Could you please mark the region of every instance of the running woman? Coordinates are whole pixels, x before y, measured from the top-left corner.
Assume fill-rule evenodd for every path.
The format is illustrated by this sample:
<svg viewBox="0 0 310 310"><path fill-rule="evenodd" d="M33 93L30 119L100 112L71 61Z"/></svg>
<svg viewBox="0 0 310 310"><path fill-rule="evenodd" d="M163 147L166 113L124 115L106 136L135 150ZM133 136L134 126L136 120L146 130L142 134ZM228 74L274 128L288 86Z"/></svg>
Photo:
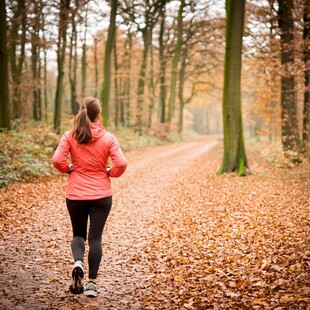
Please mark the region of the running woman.
<svg viewBox="0 0 310 310"><path fill-rule="evenodd" d="M61 138L58 146L52 158L52 163L57 170L63 173L68 173L69 175L66 193L66 203L72 224L73 236L71 244L71 248L74 260L72 272L72 282L69 288L72 294L82 294L84 291L86 296L91 297L97 297L97 291L96 280L102 256L102 235L105 224L112 206L112 197L113 193L111 187L110 177L119 177L125 172L128 163L115 136L106 130L100 122L101 114L101 105L99 99L91 97L85 97L81 109L74 119L73 128L69 131L65 132ZM84 276L84 262L85 244L87 237L87 228L88 218L90 221L88 236L89 252L88 257L88 280L83 287L82 280ZM108 168L108 161L109 157L112 161L112 167ZM71 165L67 160L69 153L71 158Z"/></svg>

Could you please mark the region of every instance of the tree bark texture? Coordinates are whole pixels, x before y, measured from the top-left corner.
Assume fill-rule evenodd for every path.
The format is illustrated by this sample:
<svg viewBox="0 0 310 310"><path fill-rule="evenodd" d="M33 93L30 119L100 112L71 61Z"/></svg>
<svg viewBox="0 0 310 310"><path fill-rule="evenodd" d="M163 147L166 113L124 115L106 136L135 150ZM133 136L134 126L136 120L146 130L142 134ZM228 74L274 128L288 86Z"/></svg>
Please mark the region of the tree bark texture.
<svg viewBox="0 0 310 310"><path fill-rule="evenodd" d="M186 63L188 52L187 47L183 46L181 53L180 69L179 74L179 83L178 94L180 110L179 112L178 129L178 133L181 134L183 130L183 119L185 102L184 101L184 91L185 77L186 67Z"/></svg>
<svg viewBox="0 0 310 310"><path fill-rule="evenodd" d="M159 36L159 51L160 73L160 121L161 123L165 123L166 119L166 69L165 46L164 42L165 24L165 9L163 9L161 13L161 20Z"/></svg>
<svg viewBox="0 0 310 310"><path fill-rule="evenodd" d="M40 65L39 67L40 59L39 55L40 53L40 49L39 45L40 39L39 35L40 19L40 9L38 5L38 2L34 2L34 13L35 17L32 23L33 24L31 36L31 47L32 45L31 52L32 52L31 57L32 68L33 90L33 120L37 121L41 120L42 116L41 104L40 98L39 79L40 73L39 75Z"/></svg>
<svg viewBox="0 0 310 310"><path fill-rule="evenodd" d="M178 70L178 66L180 53L182 45L183 25L183 13L185 5L185 0L181 0L181 2L178 13L177 37L177 40L174 54L172 62L171 78L170 83L170 90L169 94L168 111L167 120L170 124L173 114L176 92L176 86Z"/></svg>
<svg viewBox="0 0 310 310"><path fill-rule="evenodd" d="M309 48L310 42L310 4L308 0L306 0L304 10L304 30L303 34L304 44L304 61L305 65L304 82L305 89L304 94L304 100L303 123L303 130L302 135L303 147L303 151L304 155L310 159L310 68L310 52Z"/></svg>
<svg viewBox="0 0 310 310"><path fill-rule="evenodd" d="M119 92L119 78L118 73L119 69L117 53L117 49L116 40L114 40L114 49L113 47L114 55L114 93L115 99L114 97L115 107L115 115L114 122L115 128L118 128L120 116L120 111Z"/></svg>
<svg viewBox="0 0 310 310"><path fill-rule="evenodd" d="M151 43L150 46L150 70L149 89L149 111L148 124L148 128L151 128L152 124L153 112L155 104L155 90L154 71L154 58L153 47ZM150 41L152 42L152 32Z"/></svg>
<svg viewBox="0 0 310 310"><path fill-rule="evenodd" d="M18 0L16 10L14 13L12 20L12 26L10 32L9 53L11 74L13 83L12 88L12 118L15 119L21 118L22 114L21 95L21 90L20 88L22 71L25 58L26 29L26 15L25 0ZM20 42L18 47L18 42ZM18 50L20 51L18 55Z"/></svg>
<svg viewBox="0 0 310 310"><path fill-rule="evenodd" d="M72 16L72 30L70 46L69 70L69 77L71 96L71 111L73 115L76 115L79 111L79 104L77 98L77 33L74 18L76 14L75 11Z"/></svg>
<svg viewBox="0 0 310 310"><path fill-rule="evenodd" d="M98 91L99 72L98 67L98 58L97 54L98 48L98 39L96 35L94 38L94 57L95 73L95 88L94 97L97 97Z"/></svg>
<svg viewBox="0 0 310 310"><path fill-rule="evenodd" d="M131 72L132 52L132 35L130 32L131 29L129 27L128 34L125 46L125 57L127 64L127 76L125 80L124 87L124 96L125 100L124 107L126 108L126 112L125 121L127 127L131 126L131 98L130 94L131 86L130 72Z"/></svg>
<svg viewBox="0 0 310 310"><path fill-rule="evenodd" d="M60 4L59 23L59 30L57 46L57 60L58 72L56 88L55 102L54 123L54 129L56 133L60 134L61 118L62 103L63 87L64 70L66 49L67 37L67 31L69 19L70 4L70 0L61 0Z"/></svg>
<svg viewBox="0 0 310 310"><path fill-rule="evenodd" d="M222 164L217 174L221 174L225 172L236 172L240 175L246 174L246 169L248 165L245 149L243 131L241 104L241 71L242 49L242 41L244 26L244 22L245 0L226 0L226 7L227 18L226 25L226 39L225 58L224 79L223 102L223 115L224 137L224 154Z"/></svg>
<svg viewBox="0 0 310 310"><path fill-rule="evenodd" d="M9 90L8 85L9 81L8 74L8 53L7 49L6 16L5 0L0 0L0 66L1 70L0 89L0 128L10 130L10 124L9 101Z"/></svg>
<svg viewBox="0 0 310 310"><path fill-rule="evenodd" d="M117 10L118 1L115 0L110 1L111 5L110 22L108 32L108 36L105 49L104 68L104 79L101 94L102 108L102 112L103 122L104 126L107 126L109 118L109 103L110 99L111 77L111 58L113 46L113 43L115 35L116 27L115 23Z"/></svg>
<svg viewBox="0 0 310 310"><path fill-rule="evenodd" d="M140 135L142 135L142 124L143 104L145 99L144 96L145 80L147 65L147 59L150 43L150 36L149 32L152 31L146 26L144 30L143 31L143 38L144 44L143 55L141 64L139 77L138 84L137 101L136 114L136 118L135 131Z"/></svg>
<svg viewBox="0 0 310 310"><path fill-rule="evenodd" d="M279 6L278 12L281 41L281 62L284 72L281 76L281 120L282 144L284 152L289 151L300 152L300 138L298 133L298 129L296 107L295 85L295 81L293 73L289 72L289 65L294 63L294 35L293 33L294 23L292 11L293 11L293 0L278 0Z"/></svg>
<svg viewBox="0 0 310 310"><path fill-rule="evenodd" d="M82 48L82 86L82 97L86 96L86 89L87 71L87 47L86 42L87 24L87 7L86 9L85 25L84 34L84 42Z"/></svg>

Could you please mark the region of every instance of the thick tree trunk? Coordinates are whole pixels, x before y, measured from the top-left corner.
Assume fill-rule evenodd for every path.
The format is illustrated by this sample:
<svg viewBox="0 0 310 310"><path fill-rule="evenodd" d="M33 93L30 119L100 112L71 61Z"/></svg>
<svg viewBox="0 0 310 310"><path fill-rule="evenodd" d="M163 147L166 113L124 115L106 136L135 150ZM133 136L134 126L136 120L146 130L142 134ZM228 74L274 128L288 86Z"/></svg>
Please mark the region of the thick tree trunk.
<svg viewBox="0 0 310 310"><path fill-rule="evenodd" d="M245 175L248 164L245 151L243 132L241 105L241 70L242 48L242 41L244 25L244 20L245 0L226 0L226 7L227 16L226 27L226 39L225 60L224 79L223 102L223 114L224 136L224 154L222 164L217 174L221 174L225 172L236 172L240 175Z"/></svg>
<svg viewBox="0 0 310 310"><path fill-rule="evenodd" d="M168 111L167 120L170 124L172 117L174 108L176 89L176 85L178 70L179 57L181 49L182 44L183 26L183 12L185 5L185 0L181 0L181 2L178 13L177 39L174 56L173 58L172 65L170 84L170 90L168 106Z"/></svg>
<svg viewBox="0 0 310 310"><path fill-rule="evenodd" d="M278 13L279 17L279 27L281 31L281 63L285 72L281 77L281 111L282 133L282 145L285 152L289 151L300 152L300 138L298 133L298 129L296 107L295 84L294 75L289 72L289 65L294 63L294 53L293 44L294 37L293 30L294 24L292 12L293 8L293 0L278 0L279 5L279 9Z"/></svg>
<svg viewBox="0 0 310 310"><path fill-rule="evenodd" d="M0 89L0 128L10 130L10 124L9 101L9 90L8 85L9 81L8 74L8 61L7 44L6 21L6 14L5 1L0 1L0 66L1 70Z"/></svg>
<svg viewBox="0 0 310 310"><path fill-rule="evenodd" d="M310 52L309 48L310 40L310 4L308 0L305 1L304 16L304 31L303 35L304 43L304 61L305 65L304 82L305 89L304 94L304 99L303 120L303 130L302 135L303 147L303 151L304 155L310 159L310 68Z"/></svg>
<svg viewBox="0 0 310 310"><path fill-rule="evenodd" d="M108 33L108 37L107 39L105 51L104 66L104 79L101 94L103 121L104 126L107 126L109 118L109 103L110 99L111 77L111 58L114 38L116 29L116 25L115 25L117 9L118 1L114 0L110 1L111 5L110 22Z"/></svg>
<svg viewBox="0 0 310 310"><path fill-rule="evenodd" d="M60 10L59 31L57 49L57 58L58 72L56 88L55 102L54 123L54 129L56 133L60 134L61 118L62 102L63 88L64 68L66 49L66 45L68 22L68 18L70 6L70 0L61 0L60 6Z"/></svg>

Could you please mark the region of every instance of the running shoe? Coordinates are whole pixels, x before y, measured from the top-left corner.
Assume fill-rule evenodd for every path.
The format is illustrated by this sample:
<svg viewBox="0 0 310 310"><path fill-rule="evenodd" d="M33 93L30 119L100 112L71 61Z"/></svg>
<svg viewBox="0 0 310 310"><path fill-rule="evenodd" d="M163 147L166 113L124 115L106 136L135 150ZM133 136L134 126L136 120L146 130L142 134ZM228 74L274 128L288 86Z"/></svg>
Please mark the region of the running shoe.
<svg viewBox="0 0 310 310"><path fill-rule="evenodd" d="M84 288L82 284L82 279L84 276L84 267L82 262L80 261L76 261L74 264L72 271L72 282L69 288L71 293L74 294L82 294L84 290Z"/></svg>
<svg viewBox="0 0 310 310"><path fill-rule="evenodd" d="M97 290L96 283L92 281L90 281L86 283L84 288L84 292L87 297L97 297Z"/></svg>

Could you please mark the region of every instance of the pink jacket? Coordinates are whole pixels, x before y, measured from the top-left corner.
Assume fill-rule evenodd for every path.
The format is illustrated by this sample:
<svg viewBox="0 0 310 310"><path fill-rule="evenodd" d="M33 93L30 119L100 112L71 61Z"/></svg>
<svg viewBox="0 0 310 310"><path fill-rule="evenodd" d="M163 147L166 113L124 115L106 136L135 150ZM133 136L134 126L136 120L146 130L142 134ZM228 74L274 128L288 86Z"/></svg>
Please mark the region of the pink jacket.
<svg viewBox="0 0 310 310"><path fill-rule="evenodd" d="M66 197L73 200L93 200L111 196L113 194L109 177L120 177L125 171L128 164L126 159L115 136L104 128L101 123L92 122L91 127L93 142L86 144L78 144L74 138L71 131L65 132L61 139L57 148L52 158L52 163L56 169L63 173L70 171L67 161L67 158L70 152L73 167L72 173L69 176L66 194ZM113 164L108 177L107 172L108 158L111 158Z"/></svg>

